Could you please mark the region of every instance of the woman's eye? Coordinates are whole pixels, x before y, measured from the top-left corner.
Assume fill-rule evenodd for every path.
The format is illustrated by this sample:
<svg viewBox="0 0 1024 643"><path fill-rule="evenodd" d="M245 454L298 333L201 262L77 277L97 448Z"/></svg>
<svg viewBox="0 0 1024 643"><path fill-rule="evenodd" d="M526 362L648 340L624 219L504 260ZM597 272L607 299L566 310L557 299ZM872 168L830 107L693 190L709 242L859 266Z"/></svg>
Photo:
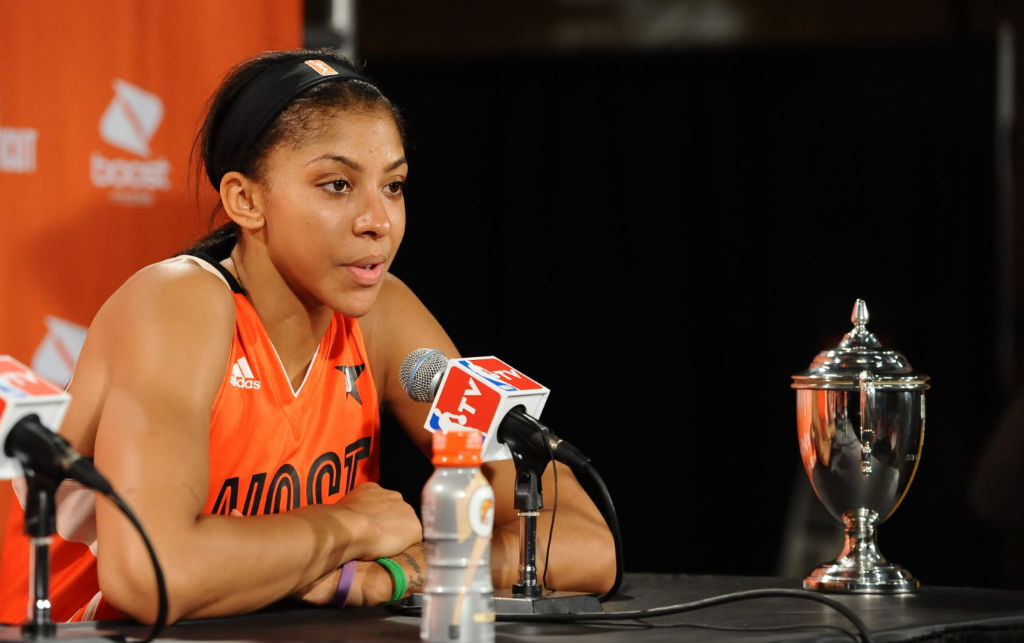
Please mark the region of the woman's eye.
<svg viewBox="0 0 1024 643"><path fill-rule="evenodd" d="M339 193L346 192L350 190L351 186L349 182L345 180L335 180L328 183L324 186L330 191Z"/></svg>
<svg viewBox="0 0 1024 643"><path fill-rule="evenodd" d="M385 186L385 190L389 195L394 196L398 196L403 194L405 190L406 185L404 181L395 181L390 183Z"/></svg>

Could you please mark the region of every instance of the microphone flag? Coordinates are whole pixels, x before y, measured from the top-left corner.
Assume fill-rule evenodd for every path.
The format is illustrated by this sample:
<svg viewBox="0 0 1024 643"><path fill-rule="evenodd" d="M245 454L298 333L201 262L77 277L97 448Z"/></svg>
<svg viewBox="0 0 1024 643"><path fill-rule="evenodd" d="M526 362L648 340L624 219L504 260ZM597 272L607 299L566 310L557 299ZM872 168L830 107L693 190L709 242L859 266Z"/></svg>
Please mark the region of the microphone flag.
<svg viewBox="0 0 1024 643"><path fill-rule="evenodd" d="M15 458L7 456L3 449L9 432L16 423L28 415L37 413L41 424L55 433L63 420L71 398L70 394L41 377L13 357L0 354L0 480L8 480L22 476L21 466Z"/></svg>
<svg viewBox="0 0 1024 643"><path fill-rule="evenodd" d="M431 431L472 428L481 432L484 438L481 458L484 462L511 459L511 453L506 445L496 440L497 428L510 409L521 405L525 413L534 417L539 417L550 390L494 356L450 359L424 426Z"/></svg>

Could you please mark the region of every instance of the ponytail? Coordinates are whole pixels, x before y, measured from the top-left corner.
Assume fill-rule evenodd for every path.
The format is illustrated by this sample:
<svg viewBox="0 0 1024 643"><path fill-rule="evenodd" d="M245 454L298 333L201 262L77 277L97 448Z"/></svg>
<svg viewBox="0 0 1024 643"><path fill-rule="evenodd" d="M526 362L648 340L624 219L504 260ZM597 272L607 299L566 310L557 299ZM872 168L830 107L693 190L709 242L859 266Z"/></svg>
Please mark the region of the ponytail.
<svg viewBox="0 0 1024 643"><path fill-rule="evenodd" d="M239 234L239 227L237 223L229 221L214 230L208 235L191 246L177 254L201 255L219 262L229 257L232 250L237 242Z"/></svg>

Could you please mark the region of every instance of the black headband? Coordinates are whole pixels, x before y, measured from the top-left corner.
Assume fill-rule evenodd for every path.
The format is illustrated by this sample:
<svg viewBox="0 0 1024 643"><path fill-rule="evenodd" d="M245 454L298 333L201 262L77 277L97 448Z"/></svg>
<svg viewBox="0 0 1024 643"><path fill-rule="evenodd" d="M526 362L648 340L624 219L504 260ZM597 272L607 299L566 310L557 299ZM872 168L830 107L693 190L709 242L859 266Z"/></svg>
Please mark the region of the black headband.
<svg viewBox="0 0 1024 643"><path fill-rule="evenodd" d="M355 79L367 82L365 78L353 71L336 63L330 64L314 57L295 60L289 60L270 66L240 91L226 111L222 120L220 136L215 140L207 165L207 175L215 190L219 190L222 176L232 169L226 166L249 149L259 136L296 97L307 89L324 82Z"/></svg>

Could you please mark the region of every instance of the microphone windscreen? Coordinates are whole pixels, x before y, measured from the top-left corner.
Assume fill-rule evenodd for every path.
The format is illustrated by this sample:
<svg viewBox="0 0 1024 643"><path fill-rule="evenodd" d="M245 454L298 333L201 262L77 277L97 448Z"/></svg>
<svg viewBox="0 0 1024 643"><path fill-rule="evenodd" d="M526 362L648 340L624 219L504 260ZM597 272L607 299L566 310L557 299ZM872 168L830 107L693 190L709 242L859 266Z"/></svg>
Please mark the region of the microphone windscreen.
<svg viewBox="0 0 1024 643"><path fill-rule="evenodd" d="M420 348L411 352L403 361L400 368L399 377L404 390L413 400L421 402L433 402L441 377L448 364L448 357L438 349Z"/></svg>

